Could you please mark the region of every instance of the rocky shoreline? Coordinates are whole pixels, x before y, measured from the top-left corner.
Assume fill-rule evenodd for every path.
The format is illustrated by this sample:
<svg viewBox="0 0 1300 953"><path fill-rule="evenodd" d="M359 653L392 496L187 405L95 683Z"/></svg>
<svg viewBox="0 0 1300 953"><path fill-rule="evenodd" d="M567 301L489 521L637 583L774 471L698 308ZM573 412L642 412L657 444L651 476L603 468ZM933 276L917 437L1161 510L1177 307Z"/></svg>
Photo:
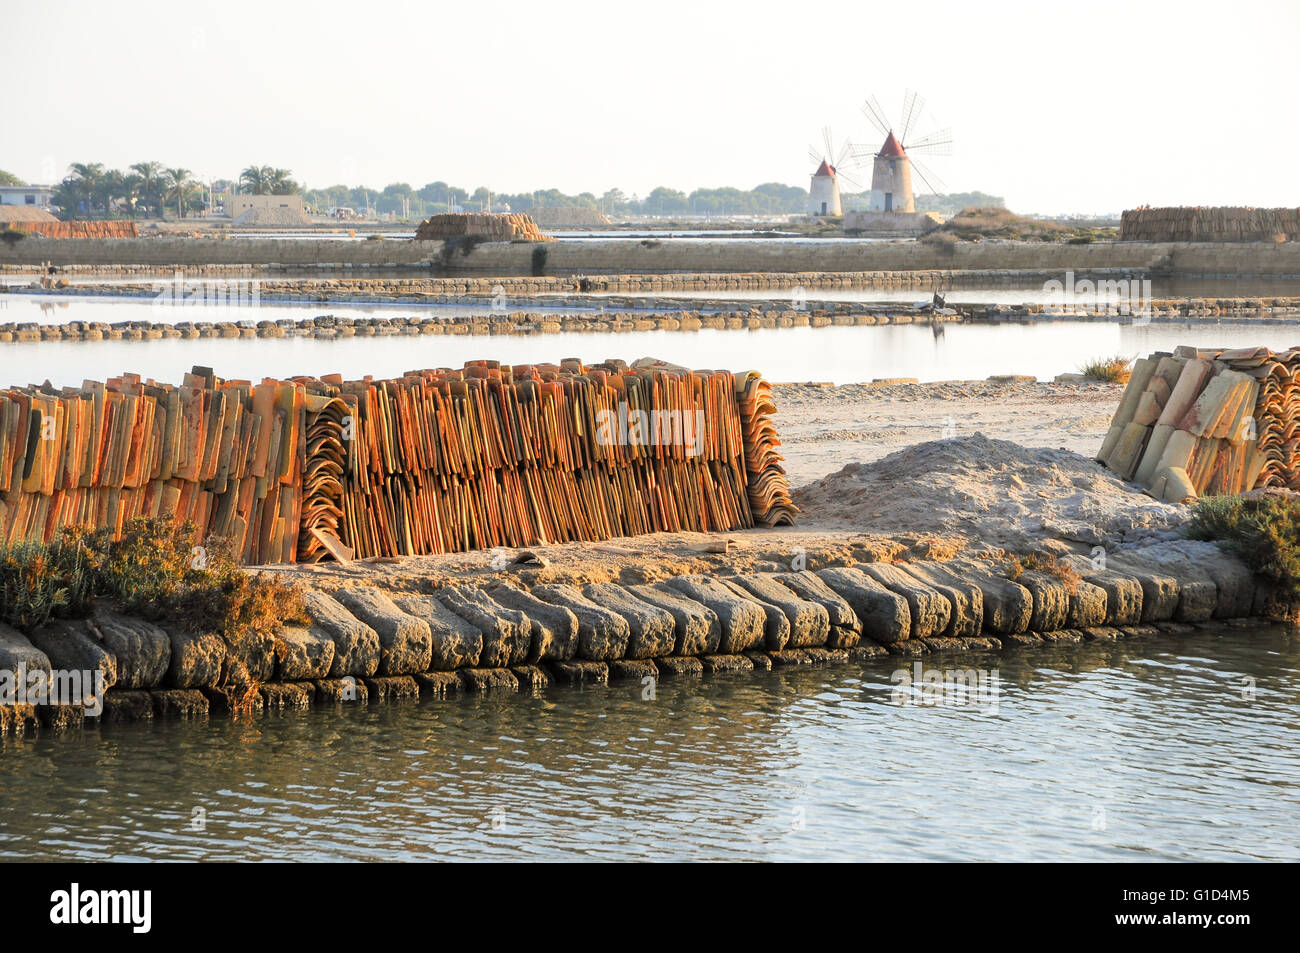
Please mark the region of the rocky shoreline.
<svg viewBox="0 0 1300 953"><path fill-rule="evenodd" d="M1009 651L1050 644L1115 641L1194 632L1197 626L1247 626L1273 612L1272 591L1237 560L1210 543L1179 540L1116 552L1103 558L1067 557L1074 578L1030 570L1011 577L992 561L965 558L863 563L771 571L669 576L655 582L574 584L529 582L528 564L509 566L489 581L452 584L428 591L356 585L310 587L304 597L311 624L228 646L215 636L176 631L100 608L91 619L57 621L26 636L0 625L0 670L95 671L107 686L95 718L82 705L0 705L0 733L15 735L158 718L253 714L326 705L432 698L477 691L531 692L555 685L590 685L631 678L651 687L660 678L949 653ZM248 674L236 688L221 680L233 660Z"/></svg>

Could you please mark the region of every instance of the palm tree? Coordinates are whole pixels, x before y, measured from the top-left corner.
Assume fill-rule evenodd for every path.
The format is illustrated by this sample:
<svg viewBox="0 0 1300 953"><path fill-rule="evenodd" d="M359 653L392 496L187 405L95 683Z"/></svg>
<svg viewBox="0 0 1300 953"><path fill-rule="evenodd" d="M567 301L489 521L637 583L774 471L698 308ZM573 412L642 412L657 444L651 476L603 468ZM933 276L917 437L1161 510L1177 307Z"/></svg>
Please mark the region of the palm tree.
<svg viewBox="0 0 1300 953"><path fill-rule="evenodd" d="M93 209L94 195L104 175L104 166L100 163L73 163L70 167L70 176L77 184L80 192L84 195L86 213L88 218L93 216Z"/></svg>
<svg viewBox="0 0 1300 953"><path fill-rule="evenodd" d="M298 185L291 177L291 170L275 168L263 171L268 172L268 182L269 192L274 195L292 195L298 191Z"/></svg>
<svg viewBox="0 0 1300 953"><path fill-rule="evenodd" d="M143 177L133 172L121 175L120 190L127 214L131 219L135 218L137 206L140 198L144 182Z"/></svg>
<svg viewBox="0 0 1300 953"><path fill-rule="evenodd" d="M122 172L116 169L110 169L104 173L97 184L95 191L96 204L103 208L106 218L111 218L115 200L124 197L125 187L125 178Z"/></svg>
<svg viewBox="0 0 1300 953"><path fill-rule="evenodd" d="M299 189L298 184L291 178L292 174L290 170L265 166L251 165L242 171L240 177L240 187L245 193L257 195L269 194L280 195L295 194Z"/></svg>
<svg viewBox="0 0 1300 953"><path fill-rule="evenodd" d="M256 195L267 194L270 190L271 178L273 171L270 166L261 166L251 165L243 170L240 175L240 187L248 193Z"/></svg>
<svg viewBox="0 0 1300 953"><path fill-rule="evenodd" d="M178 218L184 217L184 211L183 204L186 198L187 190L191 184L189 178L190 170L180 168L164 169L164 175L168 184L167 198L170 199L174 197L176 201Z"/></svg>
<svg viewBox="0 0 1300 953"><path fill-rule="evenodd" d="M151 209L161 218L162 212L162 164L153 160L132 164L129 168L141 178L139 192L146 206Z"/></svg>

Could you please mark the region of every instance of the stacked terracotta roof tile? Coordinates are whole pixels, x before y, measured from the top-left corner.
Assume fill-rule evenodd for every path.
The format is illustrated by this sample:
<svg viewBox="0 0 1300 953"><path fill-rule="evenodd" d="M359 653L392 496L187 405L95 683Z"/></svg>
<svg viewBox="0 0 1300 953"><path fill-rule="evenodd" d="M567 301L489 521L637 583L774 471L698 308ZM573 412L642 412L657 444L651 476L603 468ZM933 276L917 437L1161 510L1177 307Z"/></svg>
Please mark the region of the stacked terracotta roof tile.
<svg viewBox="0 0 1300 953"><path fill-rule="evenodd" d="M246 381L220 381L207 369L197 368L177 387L127 374L104 383L86 381L81 388L11 388L0 392L0 541L51 540L64 526L121 529L126 521L137 516L168 517L191 521L211 535L233 540L247 562L291 561L296 553L303 468L302 442L305 391L302 385L270 380L256 386Z"/></svg>
<svg viewBox="0 0 1300 953"><path fill-rule="evenodd" d="M477 237L492 241L520 241L540 242L549 240L529 215L523 213L503 214L446 213L432 216L419 225L416 232L416 240L445 240L466 237Z"/></svg>
<svg viewBox="0 0 1300 953"><path fill-rule="evenodd" d="M1210 207L1167 207L1124 210L1121 220L1120 238L1124 241L1165 241L1217 242L1232 241L1271 242L1295 237L1300 231L1300 208Z"/></svg>
<svg viewBox="0 0 1300 953"><path fill-rule="evenodd" d="M769 383L757 371L751 371L737 379L737 397L743 419L748 501L756 523L763 526L792 525L799 510L791 501L788 480L781 462L785 459L778 451L780 440L772 419L776 409Z"/></svg>
<svg viewBox="0 0 1300 953"><path fill-rule="evenodd" d="M349 424L355 405L333 396L309 393L306 399L305 467L303 477L303 501L298 543L297 560L301 562L316 562L327 557L326 538L341 539L345 485L350 476L349 467L355 461L347 452L347 442L350 438Z"/></svg>
<svg viewBox="0 0 1300 953"><path fill-rule="evenodd" d="M135 222L127 221L41 221L21 221L13 223L13 228L49 238L138 238L138 229Z"/></svg>
<svg viewBox="0 0 1300 953"><path fill-rule="evenodd" d="M0 392L0 541L52 538L64 526L120 528L135 516L166 516L191 521L207 535L230 539L248 563L322 560L335 540L361 557L428 553L606 538L655 532L727 530L793 519L765 382L752 372L738 383L732 373L615 362L589 367L570 359L558 365L502 365L484 360L462 368L415 371L393 380L343 381L340 377L228 382L199 367L178 387L125 376L76 388L12 388Z"/></svg>
<svg viewBox="0 0 1300 953"><path fill-rule="evenodd" d="M1178 503L1206 495L1234 494L1268 485L1300 489L1300 396L1296 378L1300 373L1300 348L1276 353L1262 347L1229 350L1180 347L1174 353L1159 352L1137 362L1097 458L1120 476L1143 485L1154 497Z"/></svg>

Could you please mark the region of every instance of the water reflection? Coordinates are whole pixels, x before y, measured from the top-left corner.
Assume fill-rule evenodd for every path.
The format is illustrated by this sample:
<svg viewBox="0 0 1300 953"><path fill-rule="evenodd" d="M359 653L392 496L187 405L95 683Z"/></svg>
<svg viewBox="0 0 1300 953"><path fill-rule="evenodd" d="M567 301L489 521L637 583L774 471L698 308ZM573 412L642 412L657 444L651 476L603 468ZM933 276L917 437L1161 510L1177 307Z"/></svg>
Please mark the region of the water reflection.
<svg viewBox="0 0 1300 953"><path fill-rule="evenodd" d="M394 376L414 368L454 366L487 356L510 364L575 357L592 364L614 356L629 360L648 355L692 367L759 368L773 381L830 381L841 385L892 377L914 377L922 381L982 379L994 375L1029 375L1048 380L1061 373L1077 371L1084 359L1106 355L1142 355L1187 344L1208 347L1268 346L1280 350L1296 344L1294 326L1284 324L1155 322L1145 326L1105 321L1040 321L1023 324L956 324L937 329L924 324L854 327L592 333L584 332L538 335L358 337L326 340L312 338L25 342L0 344L0 387L48 378L57 386L75 386L127 370L170 382L194 364L212 366L221 377L251 379L337 372L347 377ZM86 321L156 320L148 303L79 302L58 313L61 318ZM264 305L257 309L232 309L230 319L299 317L324 313L363 315L405 313L391 308ZM172 309L176 320L214 320L218 308ZM25 314L13 300L4 321L39 320L35 307Z"/></svg>
<svg viewBox="0 0 1300 953"><path fill-rule="evenodd" d="M10 741L0 764L0 857L262 859L500 858L1009 859L1297 859L1297 697L1300 693L1300 648L1289 630L1232 631L923 661L925 667L996 669L1002 694L994 716L967 705L895 704L897 662L661 682L652 702L635 681L585 690L555 689L530 697L488 695L417 704L298 713L253 721L117 726L70 737ZM1241 695L1246 676L1256 680L1253 701Z"/></svg>

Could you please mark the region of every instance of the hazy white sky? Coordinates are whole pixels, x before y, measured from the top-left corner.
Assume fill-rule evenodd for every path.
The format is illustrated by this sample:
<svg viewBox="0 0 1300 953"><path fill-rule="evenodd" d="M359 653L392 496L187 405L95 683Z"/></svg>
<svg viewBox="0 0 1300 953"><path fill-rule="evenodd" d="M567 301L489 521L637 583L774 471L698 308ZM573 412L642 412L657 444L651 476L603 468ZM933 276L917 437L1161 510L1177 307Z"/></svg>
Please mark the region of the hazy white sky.
<svg viewBox="0 0 1300 953"><path fill-rule="evenodd" d="M73 161L100 161L113 168L152 158L209 177L232 177L251 163L286 167L311 187L444 180L472 189L648 192L652 187L751 186L768 180L808 186L808 147L829 124L838 137L880 145L859 107L870 92L896 115L906 86L920 90L931 108L921 127L953 126L955 155L931 163L950 189L995 192L1020 212L1103 212L1145 204L1300 205L1296 67L1300 52L1300 3L1293 1L1052 3L944 2L675 2L391 2L189 2L5 0L0 15L6 46L0 166L31 182L61 178Z"/></svg>

